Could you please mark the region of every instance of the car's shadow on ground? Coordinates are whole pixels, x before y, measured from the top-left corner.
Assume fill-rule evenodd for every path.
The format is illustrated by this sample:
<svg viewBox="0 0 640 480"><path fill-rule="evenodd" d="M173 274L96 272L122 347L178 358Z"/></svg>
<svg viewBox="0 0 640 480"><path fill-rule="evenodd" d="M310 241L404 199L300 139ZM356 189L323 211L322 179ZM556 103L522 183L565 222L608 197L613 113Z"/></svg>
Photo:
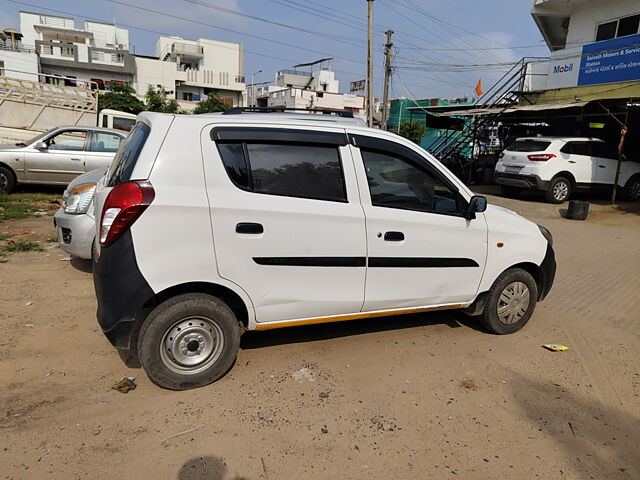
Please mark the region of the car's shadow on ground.
<svg viewBox="0 0 640 480"><path fill-rule="evenodd" d="M447 311L422 313L391 316L305 326L291 327L259 332L249 331L242 336L241 343L241 349L254 349L287 344L307 342L352 336L378 332L423 327L431 325L444 324L452 328L458 328L464 326L479 331L483 331L476 318L467 316L460 312L451 310Z"/></svg>
<svg viewBox="0 0 640 480"><path fill-rule="evenodd" d="M92 273L92 261L89 259L83 259L75 257L71 257L70 263L74 268L85 273Z"/></svg>

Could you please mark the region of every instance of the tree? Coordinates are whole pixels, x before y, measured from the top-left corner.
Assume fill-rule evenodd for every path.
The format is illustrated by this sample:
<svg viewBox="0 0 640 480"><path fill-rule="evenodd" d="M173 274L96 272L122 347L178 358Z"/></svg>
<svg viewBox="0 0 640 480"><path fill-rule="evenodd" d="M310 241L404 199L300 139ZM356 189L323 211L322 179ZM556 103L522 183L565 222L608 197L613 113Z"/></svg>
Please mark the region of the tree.
<svg viewBox="0 0 640 480"><path fill-rule="evenodd" d="M200 101L193 111L194 114L209 113L214 112L225 111L230 108L228 105L221 101L218 94L214 92L208 94L208 98L206 100Z"/></svg>
<svg viewBox="0 0 640 480"><path fill-rule="evenodd" d="M399 134L404 137L419 145L421 140L426 134L427 129L424 125L418 122L414 122L407 120L402 122L399 129Z"/></svg>
<svg viewBox="0 0 640 480"><path fill-rule="evenodd" d="M146 110L154 112L169 113L178 113L179 105L175 99L167 99L166 92L162 89L156 91L150 84L145 95L146 105Z"/></svg>
<svg viewBox="0 0 640 480"><path fill-rule="evenodd" d="M131 86L112 82L110 85L110 90L99 94L98 101L98 110L107 109L112 109L133 114L137 114L145 109L145 104L134 95L135 91Z"/></svg>

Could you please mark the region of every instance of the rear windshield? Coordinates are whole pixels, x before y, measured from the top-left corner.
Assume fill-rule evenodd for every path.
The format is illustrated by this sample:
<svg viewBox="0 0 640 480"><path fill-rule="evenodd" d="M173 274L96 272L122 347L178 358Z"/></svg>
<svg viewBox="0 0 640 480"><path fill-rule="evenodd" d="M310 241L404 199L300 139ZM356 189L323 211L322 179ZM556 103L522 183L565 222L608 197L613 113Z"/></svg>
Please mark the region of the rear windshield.
<svg viewBox="0 0 640 480"><path fill-rule="evenodd" d="M114 158L113 162L106 185L112 187L130 180L132 172L136 164L139 155L143 147L150 132L150 127L146 124L139 121L135 126L124 142L120 147Z"/></svg>
<svg viewBox="0 0 640 480"><path fill-rule="evenodd" d="M512 152L540 152L545 151L551 142L547 141L526 139L528 140L518 140L505 149Z"/></svg>

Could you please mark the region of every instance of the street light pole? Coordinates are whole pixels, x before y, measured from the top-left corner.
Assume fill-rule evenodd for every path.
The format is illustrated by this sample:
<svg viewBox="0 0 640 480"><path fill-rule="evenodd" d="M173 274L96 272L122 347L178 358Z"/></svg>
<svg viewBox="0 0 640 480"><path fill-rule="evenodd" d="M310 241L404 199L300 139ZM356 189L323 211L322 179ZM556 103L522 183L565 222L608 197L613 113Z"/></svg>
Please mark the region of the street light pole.
<svg viewBox="0 0 640 480"><path fill-rule="evenodd" d="M368 4L368 37L367 74L367 123L369 127L373 127L373 49L373 4L374 0L367 0Z"/></svg>
<svg viewBox="0 0 640 480"><path fill-rule="evenodd" d="M254 77L262 72L262 70L252 73L251 76L252 81L251 82L251 103L250 107L255 107L256 105L256 94L255 79Z"/></svg>

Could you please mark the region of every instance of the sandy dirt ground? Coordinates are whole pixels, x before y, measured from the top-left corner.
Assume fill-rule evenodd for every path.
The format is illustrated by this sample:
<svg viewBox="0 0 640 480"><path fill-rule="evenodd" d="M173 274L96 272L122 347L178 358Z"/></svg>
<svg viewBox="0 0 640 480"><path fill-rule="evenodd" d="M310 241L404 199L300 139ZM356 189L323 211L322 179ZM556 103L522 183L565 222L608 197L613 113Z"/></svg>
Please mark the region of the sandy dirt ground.
<svg viewBox="0 0 640 480"><path fill-rule="evenodd" d="M508 337L487 334L471 319L452 311L245 334L236 365L228 375L211 386L185 392L170 392L153 386L140 368L128 368L102 334L95 320L96 307L89 262L71 260L55 246L44 251L10 254L0 268L0 479L283 479L296 478L535 479L640 479L640 208L627 205L618 209L594 204L587 222L562 219L557 208L532 197L514 200L491 196L490 201L510 207L549 228L554 233L559 272L553 289L524 330ZM50 217L3 222L0 233L45 239L54 234ZM125 395L109 388L123 376L136 376L137 389ZM569 351L554 353L540 347L548 342L569 345ZM307 375L294 377L302 368Z"/></svg>

